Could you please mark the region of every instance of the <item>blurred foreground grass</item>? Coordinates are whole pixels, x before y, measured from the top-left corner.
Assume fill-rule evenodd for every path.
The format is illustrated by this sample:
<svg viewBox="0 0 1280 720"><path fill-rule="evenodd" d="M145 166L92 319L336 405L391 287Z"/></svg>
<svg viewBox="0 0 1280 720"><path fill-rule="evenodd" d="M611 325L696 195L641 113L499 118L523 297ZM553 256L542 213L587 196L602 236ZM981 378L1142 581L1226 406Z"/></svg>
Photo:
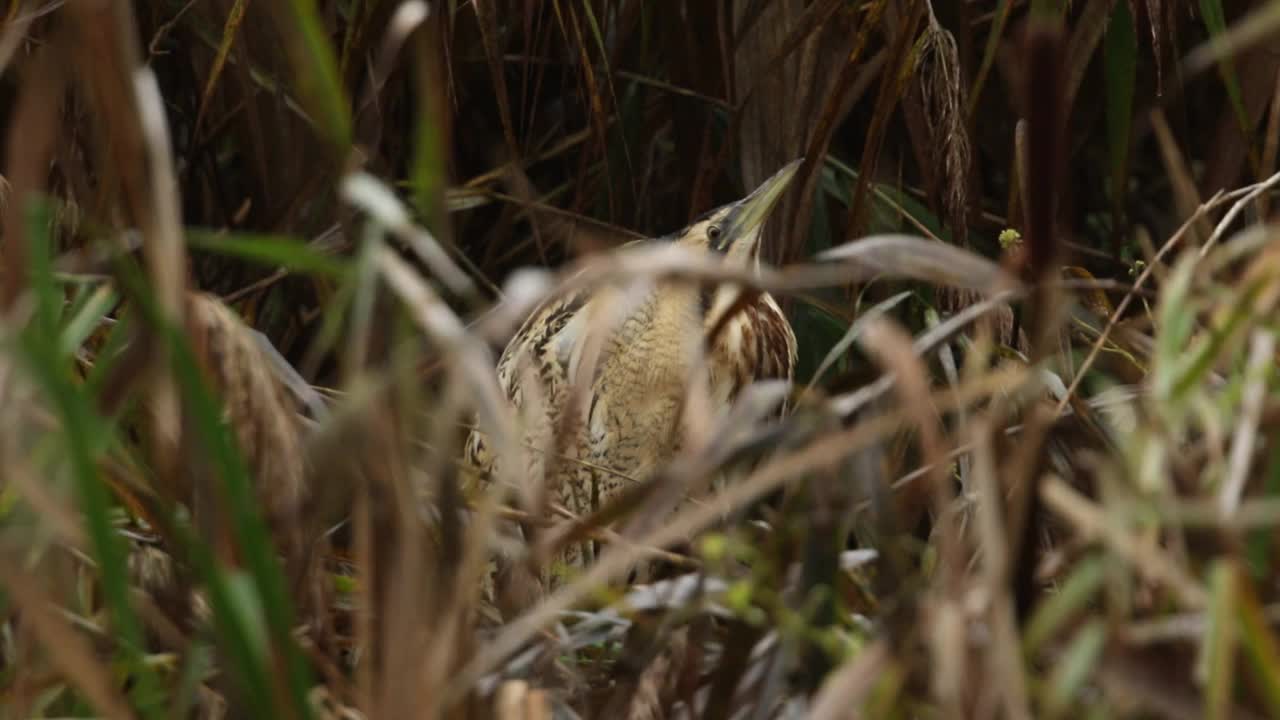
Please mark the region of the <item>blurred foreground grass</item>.
<svg viewBox="0 0 1280 720"><path fill-rule="evenodd" d="M1276 378L1280 256L1272 211L1280 133L1280 76L1274 3L1075 2L484 0L469 2L158 0L150 3L13 0L0 9L0 173L0 718L34 717L698 717L1280 717L1280 570L1273 559L1280 520L1280 381ZM713 271L602 252L636 236L664 234L752 187L797 156L807 160L769 229L766 269L749 281L784 298L801 346L801 369L782 423L755 421L776 388L761 387L669 469L680 482L728 476L719 490L669 517L647 519L643 502L614 510L647 534L619 544L600 518L572 518L473 491L458 451L473 414L495 431L514 421L495 398L492 359L535 303L583 279ZM505 617L480 596L482 564L500 542L494 519L594 536L611 546L605 560L519 616ZM634 557L656 551L675 572L657 585L602 591ZM542 547L504 549L538 561Z"/></svg>

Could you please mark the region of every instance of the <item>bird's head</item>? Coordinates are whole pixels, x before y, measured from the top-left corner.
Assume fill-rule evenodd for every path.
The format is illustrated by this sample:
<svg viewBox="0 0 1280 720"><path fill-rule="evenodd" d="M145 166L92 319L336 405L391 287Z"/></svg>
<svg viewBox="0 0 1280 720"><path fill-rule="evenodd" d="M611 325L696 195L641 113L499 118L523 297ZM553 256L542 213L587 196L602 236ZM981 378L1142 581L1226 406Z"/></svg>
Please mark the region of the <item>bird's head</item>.
<svg viewBox="0 0 1280 720"><path fill-rule="evenodd" d="M765 221L795 175L802 160L795 160L785 166L745 198L709 211L677 234L674 239L678 243L724 255L731 262L747 264L758 258L761 237Z"/></svg>

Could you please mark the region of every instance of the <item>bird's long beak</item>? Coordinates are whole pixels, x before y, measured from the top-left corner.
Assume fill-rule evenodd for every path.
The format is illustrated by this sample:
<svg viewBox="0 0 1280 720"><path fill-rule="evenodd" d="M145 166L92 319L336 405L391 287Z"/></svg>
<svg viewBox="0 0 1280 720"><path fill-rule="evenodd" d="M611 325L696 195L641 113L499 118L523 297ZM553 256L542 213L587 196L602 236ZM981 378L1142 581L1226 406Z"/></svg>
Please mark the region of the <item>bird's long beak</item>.
<svg viewBox="0 0 1280 720"><path fill-rule="evenodd" d="M764 182L754 191L740 202L738 209L734 212L731 226L728 230L731 243L756 231L764 222L793 179L803 159L798 159L789 163Z"/></svg>

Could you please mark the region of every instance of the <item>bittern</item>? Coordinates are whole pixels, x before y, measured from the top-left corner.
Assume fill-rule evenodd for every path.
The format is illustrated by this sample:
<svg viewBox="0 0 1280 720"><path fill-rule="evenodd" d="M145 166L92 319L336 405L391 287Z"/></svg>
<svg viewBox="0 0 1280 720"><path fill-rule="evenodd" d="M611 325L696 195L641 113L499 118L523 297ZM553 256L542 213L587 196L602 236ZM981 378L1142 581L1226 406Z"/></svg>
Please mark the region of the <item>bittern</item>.
<svg viewBox="0 0 1280 720"><path fill-rule="evenodd" d="M552 300L532 313L506 347L497 366L500 387L517 412L528 411L532 402L541 405L543 418L526 419L525 442L537 447L537 419L547 428L567 429L570 436L559 438L555 448L564 455L552 459L533 452L527 466L535 479L547 468L549 497L581 517L593 512L631 483L648 481L679 450L681 413L698 356L704 357L712 410L728 407L743 388L754 381L772 379L791 380L797 360L796 336L778 305L766 292L743 304L737 301L741 289L724 283L710 289L690 281L661 280L650 284L641 297L622 301L616 288L585 290ZM673 242L698 252L711 253L738 267L758 267L764 221L794 176L799 160L784 167L744 199L714 209L673 235L631 243ZM592 328L606 324L592 378L583 384L589 396L573 404L580 416L561 421ZM483 434L473 430L465 446L466 460L485 477L494 477L496 459ZM564 566L582 568L593 560L595 544L589 542L567 546L560 559ZM620 304L624 306L622 321L599 322ZM544 574L543 582L556 583Z"/></svg>

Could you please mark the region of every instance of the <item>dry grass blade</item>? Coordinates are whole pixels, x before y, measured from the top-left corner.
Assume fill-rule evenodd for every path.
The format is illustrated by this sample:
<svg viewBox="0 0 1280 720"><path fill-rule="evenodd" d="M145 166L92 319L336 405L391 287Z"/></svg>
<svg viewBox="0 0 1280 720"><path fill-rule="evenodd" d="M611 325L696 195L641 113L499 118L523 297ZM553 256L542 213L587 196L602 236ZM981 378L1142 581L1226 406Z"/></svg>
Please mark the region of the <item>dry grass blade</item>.
<svg viewBox="0 0 1280 720"><path fill-rule="evenodd" d="M979 497L977 515L979 545L982 549L982 580L988 597L993 636L993 650L987 657L989 677L1001 679L994 687L1009 718L1031 718L1026 675L1023 665L1014 603L1011 591L1011 555L1008 548L1009 535L1004 523L1004 495L998 476L998 466L994 454L992 426L989 420L981 419L973 424L974 446L972 476Z"/></svg>
<svg viewBox="0 0 1280 720"><path fill-rule="evenodd" d="M4 27L0 32L0 72L4 71L24 41L33 23L42 16L53 12L59 8L64 0L51 0L42 7L33 10L21 11L17 15L5 19ZM16 3L10 7L17 7Z"/></svg>
<svg viewBox="0 0 1280 720"><path fill-rule="evenodd" d="M1118 527L1106 517L1105 513L1058 478L1051 476L1045 478L1041 490L1041 497L1047 508L1060 516L1085 538L1103 541L1139 573L1172 589L1183 605L1193 610L1207 606L1209 596L1199 582L1157 546L1136 537L1129 531Z"/></svg>
<svg viewBox="0 0 1280 720"><path fill-rule="evenodd" d="M1152 53L1156 66L1157 94L1161 94L1163 86L1163 44L1161 39L1166 33L1166 25L1164 19L1163 7L1160 0L1146 0L1147 16L1151 31L1152 45ZM1137 17L1136 4L1137 0L1130 0L1131 12L1132 17Z"/></svg>
<svg viewBox="0 0 1280 720"><path fill-rule="evenodd" d="M516 680L506 682L499 688L495 702L495 711L497 720L550 720L553 715L545 692L531 688L527 682Z"/></svg>
<svg viewBox="0 0 1280 720"><path fill-rule="evenodd" d="M495 667L565 610L591 596L595 588L625 571L645 547L666 547L694 536L733 511L775 490L791 478L805 471L829 466L901 427L906 417L900 412L892 412L865 422L850 429L820 437L797 451L772 460L707 503L688 507L677 514L666 524L637 539L633 548L616 548L606 553L578 578L544 600L538 606L505 627L492 643L484 647L457 677L451 694L465 693L478 678ZM933 396L932 401L942 411L986 397L995 392L1002 392L1012 383L1009 374L998 374L969 383L958 392L948 391ZM699 458L678 457L673 463L673 470L699 467ZM1025 370L1015 373L1025 377Z"/></svg>
<svg viewBox="0 0 1280 720"><path fill-rule="evenodd" d="M443 247L431 233L413 223L407 210L393 194L379 181L361 172L347 176L343 183L342 191L346 200L353 205L363 209L376 219L378 223L407 244L433 271L449 289L463 298L474 299L476 288L474 282L449 256Z"/></svg>
<svg viewBox="0 0 1280 720"><path fill-rule="evenodd" d="M919 433L924 464L933 469L923 491L932 493L936 527L935 532L939 548L939 560L944 578L940 583L943 593L955 594L963 565L961 539L952 506L953 492L947 480L945 459L950 449L944 438L939 413L930 403L928 374L909 336L886 319L875 319L868 324L861 343L865 351L878 362L886 374L891 372L898 378L895 387L901 399L901 403Z"/></svg>
<svg viewBox="0 0 1280 720"><path fill-rule="evenodd" d="M1066 50L1064 88L1064 107L1071 108L1074 104L1090 60L1094 55L1106 29L1115 0L1090 0L1074 24L1074 29Z"/></svg>
<svg viewBox="0 0 1280 720"><path fill-rule="evenodd" d="M819 255L819 259L842 261L854 266L863 266L875 272L914 278L938 285L949 286L991 294L1019 287L1021 283L999 265L960 248L907 235L880 235L868 237L825 251Z"/></svg>
<svg viewBox="0 0 1280 720"><path fill-rule="evenodd" d="M225 22L221 41L219 45L201 96L193 131L198 136L210 102L226 64L241 25L245 18L248 0L235 0L234 4L228 14Z"/></svg>
<svg viewBox="0 0 1280 720"><path fill-rule="evenodd" d="M1280 8L1272 4L1266 4L1254 9L1225 32L1214 37L1190 53L1183 61L1185 71L1192 74L1202 72L1216 65L1223 60L1239 54L1251 47L1272 38L1277 29L1280 29Z"/></svg>
<svg viewBox="0 0 1280 720"><path fill-rule="evenodd" d="M1236 219L1251 203L1270 191L1280 184L1280 173L1276 173L1265 180L1245 189L1246 193L1236 201L1219 222L1208 239L1200 249L1200 257L1205 257L1217 244Z"/></svg>
<svg viewBox="0 0 1280 720"><path fill-rule="evenodd" d="M1261 717L1280 707L1276 549L1280 515L1275 310L1280 303L1280 258L1271 216L1280 184L1280 61L1264 48L1280 13L1241 2L836 0L453 2L346 0L95 2L11 0L0 11L0 123L3 133L0 389L0 577L10 604L0 616L0 693L25 716L590 718L941 717ZM793 185L763 228L758 267L732 252L761 204L723 204L783 166ZM766 292L778 298L791 331L749 319ZM650 314L672 348L670 363L649 354ZM1163 87L1165 56L1179 61L1179 82Z"/></svg>
<svg viewBox="0 0 1280 720"><path fill-rule="evenodd" d="M775 262L789 262L802 256L819 170L836 128L874 77L874 72L860 72L859 62L871 36L872 22L862 22L854 33L851 12L842 12L835 2L802 3L796 0L766 0L755 5L738 4L732 9L735 32L731 59L736 100L741 110L737 116L739 159L744 185L756 186L776 169L795 157L805 157L795 185L769 223L768 235L777 239L772 247L763 247L763 256ZM876 17L884 2L874 5L870 15Z"/></svg>
<svg viewBox="0 0 1280 720"><path fill-rule="evenodd" d="M1245 372L1246 384L1244 390L1241 416L1231 448L1228 474L1224 481L1219 498L1219 507L1225 518L1231 518L1238 509L1252 463L1253 450L1258 439L1259 424L1265 394L1275 363L1276 336L1271 332L1259 330L1253 336Z"/></svg>
<svg viewBox="0 0 1280 720"><path fill-rule="evenodd" d="M393 71L405 42L428 18L430 11L429 6L420 0L409 0L398 5L390 21L385 40L373 72L373 79L357 111L363 111L376 102L378 95L383 91L389 77Z"/></svg>
<svg viewBox="0 0 1280 720"><path fill-rule="evenodd" d="M186 260L180 203L163 100L154 73L141 67L135 71L134 88L140 123L149 161L149 184L151 195L147 213L141 221L144 252L157 306L165 322L177 323L182 316L183 299L186 277ZM181 411L177 386L169 369L169 359L161 349L153 359L151 408L157 427L178 432ZM156 446L158 466L169 469L173 460L171 453L181 438L174 437Z"/></svg>
<svg viewBox="0 0 1280 720"><path fill-rule="evenodd" d="M1194 220L1192 227L1190 241L1193 245L1201 246L1210 233L1208 222L1195 210L1202 205L1196 186L1189 169L1161 111L1153 110L1151 116L1152 126L1156 133L1168 175L1173 185L1179 210L1182 217Z"/></svg>
<svg viewBox="0 0 1280 720"><path fill-rule="evenodd" d="M550 283L540 273L524 273L513 277L514 289L508 288L506 301L474 323L476 332L495 341L506 342L518 323L549 298L562 297L588 288L637 282L642 278L709 281L737 284L758 291L785 292L836 285L877 276L906 277L998 295L1003 303L1022 293L1018 280L999 266L963 249L906 235L873 236L829 250L818 257L825 262L793 265L785 268L738 269L676 245L657 243L635 245L605 254L597 254L566 267ZM977 315L990 308L982 303ZM964 317L971 321L973 314L965 310Z"/></svg>
<svg viewBox="0 0 1280 720"><path fill-rule="evenodd" d="M104 717L125 720L136 717L119 692L116 684L104 665L99 662L91 645L71 628L54 610L55 604L41 589L38 580L25 571L12 558L4 557L0 559L0 583L31 626L34 633L46 650L50 659L66 677L76 684Z"/></svg>
<svg viewBox="0 0 1280 720"><path fill-rule="evenodd" d="M500 32L496 4L496 0L479 0L473 3L481 39L495 93L503 135L509 156L506 162L513 163L520 162L521 155L515 133L500 45Z"/></svg>
<svg viewBox="0 0 1280 720"><path fill-rule="evenodd" d="M52 47L42 52L37 52L23 70L20 94L6 138L6 164L4 176L8 188L3 215L3 262L0 268L0 309L8 310L26 287L27 249L25 213L29 202L44 188L56 138L59 103L66 79Z"/></svg>
<svg viewBox="0 0 1280 720"><path fill-rule="evenodd" d="M1006 292L970 306L920 336L915 342L915 349L919 355L924 356L937 350L940 346L954 335L986 314L998 311L1016 295L1011 292ZM842 417L850 417L888 392L896 381L896 373L886 373L875 382L853 391L832 398L827 402L831 411ZM1010 387L1017 386L1013 382Z"/></svg>
<svg viewBox="0 0 1280 720"><path fill-rule="evenodd" d="M889 30L889 47L886 58L886 66L891 71L882 73L871 124L865 138L856 181L850 193L845 225L845 238L850 239L864 233L868 208L868 193L875 175L889 121L902 96L910 73L906 72L912 61L912 49L917 28L924 14L925 3L917 1L907 3L900 16L899 11L885 12L882 25ZM879 7L897 8L882 2Z"/></svg>

